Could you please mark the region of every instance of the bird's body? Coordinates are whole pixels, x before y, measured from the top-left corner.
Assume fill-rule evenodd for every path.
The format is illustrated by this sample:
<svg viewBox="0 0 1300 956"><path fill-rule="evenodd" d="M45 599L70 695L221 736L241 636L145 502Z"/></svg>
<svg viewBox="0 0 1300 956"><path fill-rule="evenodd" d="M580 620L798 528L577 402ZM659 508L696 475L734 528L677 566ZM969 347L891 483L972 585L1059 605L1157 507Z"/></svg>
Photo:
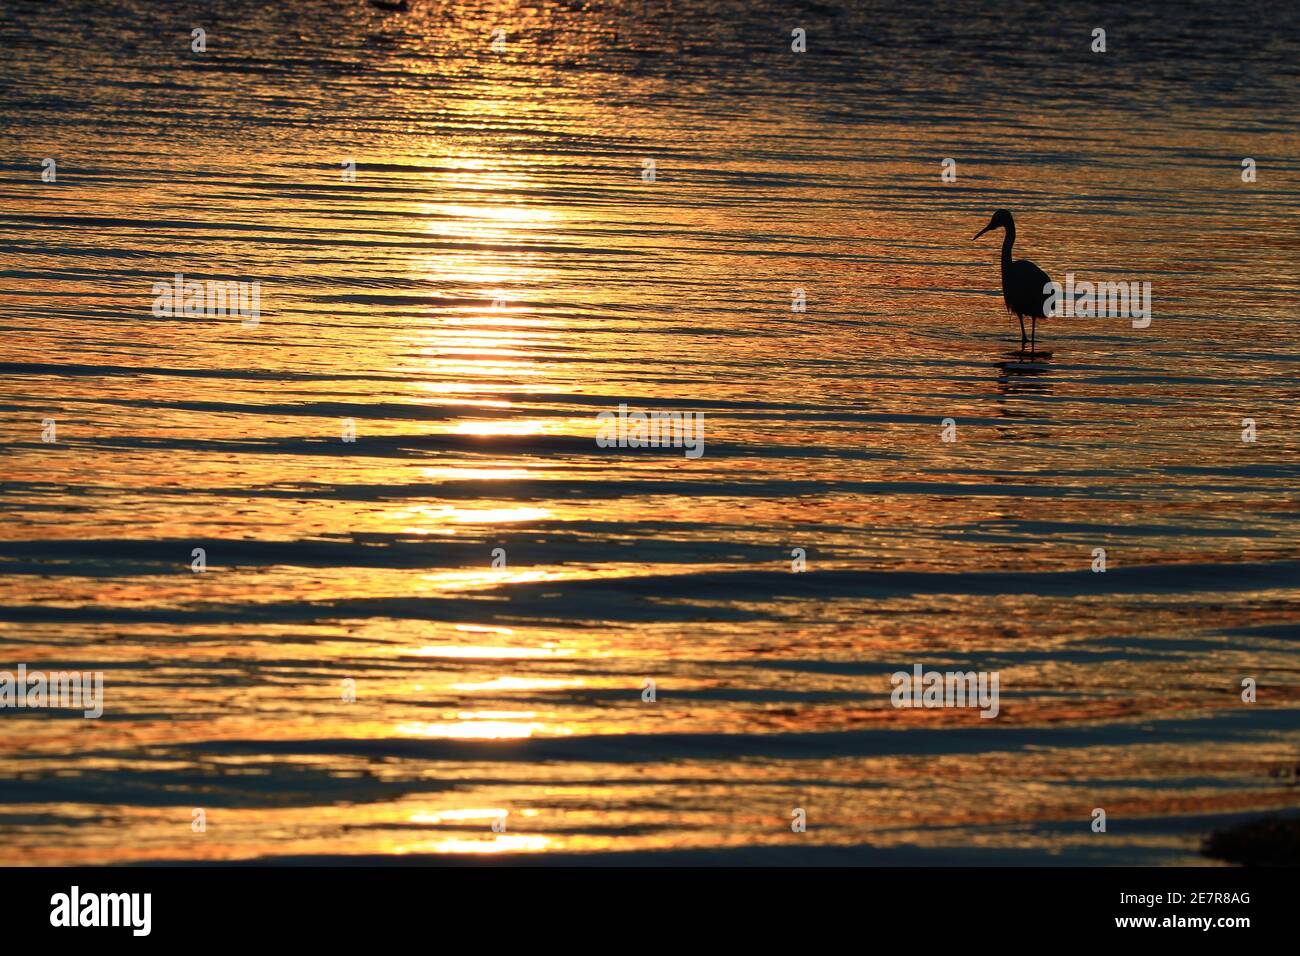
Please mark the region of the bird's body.
<svg viewBox="0 0 1300 956"><path fill-rule="evenodd" d="M1036 337L1036 320L1045 318L1045 304L1049 294L1048 286L1052 279L1041 269L1028 259L1012 260L1012 250L1016 235L1014 219L1009 211L1000 210L993 215L987 226L976 235L975 239L992 229L1004 228L1004 238L1001 251L1001 278L1004 302L1008 311L1020 320L1022 335L1022 346L1027 341L1031 341L1031 350ZM1026 317L1031 318L1031 335L1025 336L1024 321Z"/></svg>
<svg viewBox="0 0 1300 956"><path fill-rule="evenodd" d="M1051 281L1045 272L1032 262L1022 259L1003 264L1002 279L1004 301L1009 312L1020 317L1045 318L1044 305L1047 293L1042 290Z"/></svg>

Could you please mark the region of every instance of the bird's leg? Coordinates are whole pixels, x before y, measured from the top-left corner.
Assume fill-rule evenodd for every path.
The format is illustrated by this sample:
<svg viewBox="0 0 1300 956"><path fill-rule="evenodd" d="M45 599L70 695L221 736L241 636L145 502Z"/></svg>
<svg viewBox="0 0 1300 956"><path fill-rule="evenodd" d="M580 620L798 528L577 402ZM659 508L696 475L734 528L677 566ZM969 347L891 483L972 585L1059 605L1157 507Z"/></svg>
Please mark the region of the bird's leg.
<svg viewBox="0 0 1300 956"><path fill-rule="evenodd" d="M1036 317L1031 317L1031 356L1033 355L1036 342Z"/></svg>
<svg viewBox="0 0 1300 956"><path fill-rule="evenodd" d="M1028 339L1024 329L1023 316L1018 316L1019 320L1022 334L1021 343L1022 349Z"/></svg>

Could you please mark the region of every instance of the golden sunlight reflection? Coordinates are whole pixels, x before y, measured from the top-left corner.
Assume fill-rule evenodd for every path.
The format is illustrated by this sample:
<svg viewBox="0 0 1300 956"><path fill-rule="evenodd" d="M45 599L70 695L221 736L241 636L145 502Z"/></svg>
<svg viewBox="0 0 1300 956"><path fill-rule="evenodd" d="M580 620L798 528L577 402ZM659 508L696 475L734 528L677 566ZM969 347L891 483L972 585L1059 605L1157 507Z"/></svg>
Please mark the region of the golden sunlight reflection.
<svg viewBox="0 0 1300 956"><path fill-rule="evenodd" d="M439 317L441 327L464 327L456 329L456 334L464 336L476 333L491 336L508 334L522 341L542 341L544 333L528 331L529 327L542 327L554 325L553 321L545 318L523 314L518 306L508 302L504 305L485 312L476 311L469 316L450 314ZM479 331L478 326L489 327ZM452 334L450 330L444 334Z"/></svg>
<svg viewBox="0 0 1300 956"><path fill-rule="evenodd" d="M520 420L516 421L500 421L482 422L476 421L462 422L450 429L451 433L487 436L500 435L517 436L542 434L547 431L555 432L560 430L560 423L531 420Z"/></svg>
<svg viewBox="0 0 1300 956"><path fill-rule="evenodd" d="M554 678L539 678L508 676L503 676L487 681L449 684L450 689L466 691L511 691L534 690L552 690L585 686L586 680L579 678L566 679Z"/></svg>
<svg viewBox="0 0 1300 956"><path fill-rule="evenodd" d="M437 374L453 377L464 375L485 377L494 376L501 377L518 376L539 377L543 375L542 371L525 362L492 361L484 360L472 363L445 361L438 359L429 359L428 370Z"/></svg>
<svg viewBox="0 0 1300 956"><path fill-rule="evenodd" d="M550 509L533 506L525 506L490 508L464 508L452 505L439 505L403 509L393 513L393 517L399 519L424 518L434 525L449 523L468 524L492 524L541 520L551 516ZM407 533L419 534L432 532L430 528L418 526L403 530Z"/></svg>
<svg viewBox="0 0 1300 956"><path fill-rule="evenodd" d="M585 576L581 571L562 573L545 569L502 569L467 571L453 571L419 575L420 580L435 586L438 591L453 591L491 590L507 585L571 579Z"/></svg>
<svg viewBox="0 0 1300 956"><path fill-rule="evenodd" d="M505 808L465 808L413 814L408 818L411 823L434 824L439 824L444 822L487 819L492 820L509 816L509 810Z"/></svg>
<svg viewBox="0 0 1300 956"><path fill-rule="evenodd" d="M418 648L414 653L418 656L451 659L473 659L496 660L540 658L573 656L574 650L549 647L530 648L526 647L435 645Z"/></svg>
<svg viewBox="0 0 1300 956"><path fill-rule="evenodd" d="M553 839L539 835L493 834L476 839L450 838L441 840L393 847L393 852L400 855L422 853L463 854L485 854L545 850L553 843Z"/></svg>
<svg viewBox="0 0 1300 956"><path fill-rule="evenodd" d="M535 721L521 722L498 720L467 720L458 722L404 722L397 725L395 731L404 736L428 738L500 740L529 738L535 734L544 732L552 736L563 736L572 732L566 728L554 726Z"/></svg>
<svg viewBox="0 0 1300 956"><path fill-rule="evenodd" d="M421 477L438 480L467 480L490 481L522 480L531 477L534 473L531 469L505 466L493 467L466 467L453 466L449 467L434 467L420 469Z"/></svg>
<svg viewBox="0 0 1300 956"><path fill-rule="evenodd" d="M412 383L413 388L424 391L457 396L472 395L486 391L491 391L491 387L488 383L473 382L439 381L433 382L422 381ZM513 403L503 400L487 400L474 397L473 402L491 407L508 407ZM472 399L458 398L461 403Z"/></svg>

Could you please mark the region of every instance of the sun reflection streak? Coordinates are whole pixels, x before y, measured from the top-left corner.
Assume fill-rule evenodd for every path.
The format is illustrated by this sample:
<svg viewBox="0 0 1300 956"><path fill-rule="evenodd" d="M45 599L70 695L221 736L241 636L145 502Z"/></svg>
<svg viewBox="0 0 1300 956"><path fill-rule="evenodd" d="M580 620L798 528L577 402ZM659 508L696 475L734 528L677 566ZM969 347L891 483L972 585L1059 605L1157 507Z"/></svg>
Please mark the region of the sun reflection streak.
<svg viewBox="0 0 1300 956"><path fill-rule="evenodd" d="M489 508L463 508L451 505L423 506L403 509L393 513L393 517L399 519L424 518L434 525L450 523L463 524L493 524L541 520L552 516L550 509L532 506ZM432 529L418 526L404 529L404 533L419 534L431 533Z"/></svg>
<svg viewBox="0 0 1300 956"><path fill-rule="evenodd" d="M415 813L408 818L411 823L437 824L449 821L457 821L487 819L492 820L508 816L509 810L505 808L468 808L464 809L455 809L424 813Z"/></svg>
<svg viewBox="0 0 1300 956"><path fill-rule="evenodd" d="M405 722L397 725L394 731L405 736L438 739L471 739L492 740L525 739L547 730L551 736L564 736L570 731L554 728L540 722L486 721L471 721L458 722Z"/></svg>
<svg viewBox="0 0 1300 956"><path fill-rule="evenodd" d="M442 840L395 847L392 852L399 855L417 853L465 854L467 853L482 854L545 850L554 842L551 838L539 835L495 834L476 839L450 838Z"/></svg>
<svg viewBox="0 0 1300 956"><path fill-rule="evenodd" d="M527 690L550 690L585 686L586 681L579 678L568 679L503 676L488 681L459 683L448 685L452 689L466 691L504 691Z"/></svg>
<svg viewBox="0 0 1300 956"><path fill-rule="evenodd" d="M500 422L502 421L484 422L474 421L462 422L450 429L450 433L487 436L500 435L516 436L535 435L555 430L555 423L544 422L535 420Z"/></svg>
<svg viewBox="0 0 1300 956"><path fill-rule="evenodd" d="M468 467L453 466L424 468L420 470L421 477L443 480L505 481L510 480L522 480L530 478L534 475L534 470L524 467L503 466L499 467Z"/></svg>
<svg viewBox="0 0 1300 956"><path fill-rule="evenodd" d="M484 646L432 645L417 649L414 653L418 656L453 659L473 659L496 660L559 657L565 657L574 655L574 649L513 647L503 646Z"/></svg>

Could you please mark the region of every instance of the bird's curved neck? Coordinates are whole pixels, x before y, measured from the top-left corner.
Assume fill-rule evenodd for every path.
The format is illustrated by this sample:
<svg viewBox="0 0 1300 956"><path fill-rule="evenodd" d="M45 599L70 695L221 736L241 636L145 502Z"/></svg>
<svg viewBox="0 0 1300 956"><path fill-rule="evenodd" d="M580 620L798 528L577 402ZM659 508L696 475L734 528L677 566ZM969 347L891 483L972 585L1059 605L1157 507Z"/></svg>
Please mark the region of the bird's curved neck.
<svg viewBox="0 0 1300 956"><path fill-rule="evenodd" d="M1004 269L1010 266L1012 259L1012 248L1016 237L1014 221L1005 227L1003 241L1001 251L1002 264Z"/></svg>

